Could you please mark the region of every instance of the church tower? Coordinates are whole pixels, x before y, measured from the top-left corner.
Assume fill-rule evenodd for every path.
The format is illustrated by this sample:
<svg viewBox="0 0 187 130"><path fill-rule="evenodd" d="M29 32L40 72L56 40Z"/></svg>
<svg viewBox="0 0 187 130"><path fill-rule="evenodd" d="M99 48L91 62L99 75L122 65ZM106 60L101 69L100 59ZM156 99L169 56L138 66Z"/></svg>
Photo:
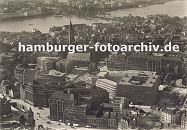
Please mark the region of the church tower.
<svg viewBox="0 0 187 130"><path fill-rule="evenodd" d="M71 21L70 19L69 32L69 44L72 44L74 41L74 33L73 26Z"/></svg>

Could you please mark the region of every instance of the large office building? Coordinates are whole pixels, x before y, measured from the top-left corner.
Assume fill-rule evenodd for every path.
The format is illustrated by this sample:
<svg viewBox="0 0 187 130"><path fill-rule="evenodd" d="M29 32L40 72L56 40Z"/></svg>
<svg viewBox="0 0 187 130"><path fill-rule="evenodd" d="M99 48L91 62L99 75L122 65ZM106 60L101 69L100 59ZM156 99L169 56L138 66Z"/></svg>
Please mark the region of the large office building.
<svg viewBox="0 0 187 130"><path fill-rule="evenodd" d="M175 57L175 55L169 56L160 56L155 54L154 56L154 54L150 55L140 54L132 54L128 56L127 59L128 66L127 67L128 70L137 70L148 71L159 72L164 69L167 65L176 66L182 66L183 61L180 57L176 55Z"/></svg>
<svg viewBox="0 0 187 130"><path fill-rule="evenodd" d="M113 99L116 95L116 91L117 83L113 81L106 79L97 79L96 83L96 87L97 86L105 90L109 93L109 98Z"/></svg>
<svg viewBox="0 0 187 130"><path fill-rule="evenodd" d="M110 70L135 70L148 71L159 72L164 69L167 65L174 66L182 66L183 62L183 60L180 55L174 55L164 56L154 53L156 54L133 53L132 54L124 55L125 54L112 55L109 59L107 63L107 68Z"/></svg>
<svg viewBox="0 0 187 130"><path fill-rule="evenodd" d="M130 101L136 104L152 105L157 102L159 87L159 86L161 82L159 76L154 72L142 71L144 72L136 71L130 71L130 73L127 71L126 75L120 81L117 86L117 96L126 98Z"/></svg>
<svg viewBox="0 0 187 130"><path fill-rule="evenodd" d="M40 106L47 107L48 105L48 100L52 95L53 93L57 91L64 90L65 84L66 84L65 77L64 73L58 72L60 71L50 70L49 73L41 75L40 76L40 77L35 79L32 83L25 84L23 88L22 86L22 92L20 93L23 100L30 104L34 106Z"/></svg>
<svg viewBox="0 0 187 130"><path fill-rule="evenodd" d="M124 54L112 54L114 55L110 55L108 60L107 63L107 68L110 70L126 70L127 68L127 64L126 55Z"/></svg>
<svg viewBox="0 0 187 130"><path fill-rule="evenodd" d="M71 89L70 91L76 95L79 95L80 97L80 104L91 103L91 104L93 108L97 108L97 106L103 103L108 103L109 101L109 92L108 94L107 90L97 87L92 87L82 86L80 87L76 87Z"/></svg>
<svg viewBox="0 0 187 130"><path fill-rule="evenodd" d="M89 109L90 109L88 104L81 104L83 105L78 105L66 107L64 109L64 122L67 123L80 124L78 125L84 126L86 121L86 115Z"/></svg>
<svg viewBox="0 0 187 130"><path fill-rule="evenodd" d="M25 87L25 98L24 100L28 103L33 106L45 107L49 107L48 100L52 95L53 93L57 91L64 90L65 88L64 89L65 82L58 82L54 81L50 81L44 84L37 83L37 82L33 84L27 84Z"/></svg>
<svg viewBox="0 0 187 130"><path fill-rule="evenodd" d="M51 97L49 100L50 117L50 119L56 121L60 121L65 122L64 118L65 114L64 112L66 107L74 106L75 104L75 98L73 93L71 93L63 91L56 91Z"/></svg>
<svg viewBox="0 0 187 130"><path fill-rule="evenodd" d="M25 101L28 103L33 106L42 106L40 107L45 106L47 106L47 102L48 102L47 98L47 94L46 89L44 86L35 84L27 84L25 90Z"/></svg>
<svg viewBox="0 0 187 130"><path fill-rule="evenodd" d="M40 74L38 74L36 78L37 82L42 82L46 83L46 82L54 80L52 81L65 81L65 73L62 73L56 70L50 70L46 72L40 72Z"/></svg>

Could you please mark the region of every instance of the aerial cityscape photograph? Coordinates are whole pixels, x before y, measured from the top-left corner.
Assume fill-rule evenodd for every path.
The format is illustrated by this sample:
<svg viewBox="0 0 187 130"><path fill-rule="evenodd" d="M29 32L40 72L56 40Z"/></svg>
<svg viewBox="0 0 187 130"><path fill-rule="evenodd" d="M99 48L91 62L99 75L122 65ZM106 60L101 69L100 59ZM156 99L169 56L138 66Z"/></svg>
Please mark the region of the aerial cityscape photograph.
<svg viewBox="0 0 187 130"><path fill-rule="evenodd" d="M0 0L0 130L187 130L187 0Z"/></svg>

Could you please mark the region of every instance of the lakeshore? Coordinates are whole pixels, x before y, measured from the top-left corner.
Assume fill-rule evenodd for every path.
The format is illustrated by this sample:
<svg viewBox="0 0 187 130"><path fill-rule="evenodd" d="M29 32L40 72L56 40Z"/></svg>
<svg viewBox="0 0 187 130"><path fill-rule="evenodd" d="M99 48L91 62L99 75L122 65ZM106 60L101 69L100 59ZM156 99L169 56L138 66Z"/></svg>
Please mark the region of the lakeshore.
<svg viewBox="0 0 187 130"><path fill-rule="evenodd" d="M85 24L100 23L98 22L103 23L112 22L108 20L115 17L120 17L127 16L130 14L134 16L139 16L144 17L148 15L163 14L168 15L173 17L175 16L182 17L187 16L187 12L185 8L187 4L187 1L183 0L175 0L177 1L172 1L166 2L163 4L155 4L153 5L140 8L123 9L114 11L108 12L104 15L99 15L96 17L86 17L86 18L74 16L63 16L59 17L51 16L33 17L25 18L14 18L13 20L9 19L1 21L0 22L0 31L7 31L11 32L16 31L14 32L27 31L31 31L35 28L40 30L40 31L45 33L48 32L50 27L57 26L62 26L68 24L69 24L69 20L71 19L73 23L78 23L82 24L87 23ZM181 8L180 9L180 10L177 9ZM14 30L11 29L14 28Z"/></svg>

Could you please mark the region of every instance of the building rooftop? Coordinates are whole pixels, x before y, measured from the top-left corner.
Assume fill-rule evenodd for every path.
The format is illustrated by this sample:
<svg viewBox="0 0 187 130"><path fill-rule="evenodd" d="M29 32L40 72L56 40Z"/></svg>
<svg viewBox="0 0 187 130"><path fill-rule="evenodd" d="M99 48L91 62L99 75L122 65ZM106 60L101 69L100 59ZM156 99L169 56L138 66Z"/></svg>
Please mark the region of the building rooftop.
<svg viewBox="0 0 187 130"><path fill-rule="evenodd" d="M62 73L56 70L49 70L49 75L60 77L61 77L65 75L65 73Z"/></svg>
<svg viewBox="0 0 187 130"><path fill-rule="evenodd" d="M58 60L60 58L58 57L38 57L37 60L39 59L42 60Z"/></svg>
<svg viewBox="0 0 187 130"><path fill-rule="evenodd" d="M172 55L168 56L162 56L156 55L158 56L154 55L140 54L134 54L136 53L129 55L128 58L140 58L152 60L159 60L157 61L165 60L170 61L174 61L178 62L176 61L183 62L182 58L179 58L179 56L175 55L170 56Z"/></svg>
<svg viewBox="0 0 187 130"><path fill-rule="evenodd" d="M108 84L114 86L118 85L117 84L117 83L111 80L105 79L98 79L96 84L100 85L98 84L102 83L103 85L103 83Z"/></svg>
<svg viewBox="0 0 187 130"><path fill-rule="evenodd" d="M38 69L38 66L35 64L27 64L27 66L22 66L24 65L20 64L16 66L16 69L21 70L23 69L36 70Z"/></svg>
<svg viewBox="0 0 187 130"><path fill-rule="evenodd" d="M114 104L110 103L104 103L102 104L104 108L113 108L114 106Z"/></svg>
<svg viewBox="0 0 187 130"><path fill-rule="evenodd" d="M74 61L90 61L91 55L91 53L89 52L85 53L68 53L67 59Z"/></svg>
<svg viewBox="0 0 187 130"><path fill-rule="evenodd" d="M66 100L70 101L74 101L74 94L72 93L70 93L62 91L56 91L56 93L55 91L51 97L52 98L58 99L62 99L68 101Z"/></svg>
<svg viewBox="0 0 187 130"><path fill-rule="evenodd" d="M118 84L129 85L144 86L148 87L152 87L155 81L156 81L158 77L159 76L155 74L157 73L145 71L130 71L128 74L128 70L124 77L120 80Z"/></svg>

